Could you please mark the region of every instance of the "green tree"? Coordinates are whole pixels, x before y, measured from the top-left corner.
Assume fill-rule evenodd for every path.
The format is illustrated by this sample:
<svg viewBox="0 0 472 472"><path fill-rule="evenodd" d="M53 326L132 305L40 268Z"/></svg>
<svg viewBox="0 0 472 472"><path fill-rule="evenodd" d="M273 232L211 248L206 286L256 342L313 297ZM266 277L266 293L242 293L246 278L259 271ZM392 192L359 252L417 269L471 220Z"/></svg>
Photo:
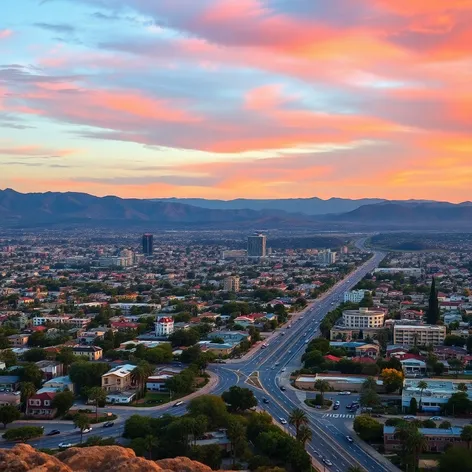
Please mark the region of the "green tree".
<svg viewBox="0 0 472 472"><path fill-rule="evenodd" d="M35 394L37 390L35 385L31 382L21 382L20 384L21 400L24 404L27 404L29 398L30 398Z"/></svg>
<svg viewBox="0 0 472 472"><path fill-rule="evenodd" d="M136 384L138 393L140 397L144 396L146 386L146 382L148 378L152 373L154 369L150 364L145 361L140 361L138 365L133 369L131 373L132 381Z"/></svg>
<svg viewBox="0 0 472 472"><path fill-rule="evenodd" d="M438 298L438 294L437 292L435 278L433 277L431 285L428 305L427 314L426 312L427 323L433 325L437 324L440 318L440 314Z"/></svg>
<svg viewBox="0 0 472 472"><path fill-rule="evenodd" d="M27 362L37 362L46 359L46 352L44 349L40 348L32 348L25 352L22 356L23 360Z"/></svg>
<svg viewBox="0 0 472 472"><path fill-rule="evenodd" d="M420 391L420 395L419 408L420 412L422 409L422 401L423 391L428 388L428 383L425 381L423 380L418 382L417 387Z"/></svg>
<svg viewBox="0 0 472 472"><path fill-rule="evenodd" d="M409 413L412 415L416 415L418 410L418 407L417 402L415 397L412 397L410 401L409 409Z"/></svg>
<svg viewBox="0 0 472 472"><path fill-rule="evenodd" d="M451 422L447 421L443 421L439 424L438 428L443 429L450 429L452 426Z"/></svg>
<svg viewBox="0 0 472 472"><path fill-rule="evenodd" d="M355 417L354 424L354 429L361 439L369 442L376 441L380 441L383 437L383 425L371 417L366 415L360 415Z"/></svg>
<svg viewBox="0 0 472 472"><path fill-rule="evenodd" d="M231 442L231 453L234 466L237 457L241 456L244 452L247 446L246 435L246 431L245 427L239 418L235 416L231 416L228 421L227 428L227 434L228 438Z"/></svg>
<svg viewBox="0 0 472 472"><path fill-rule="evenodd" d="M460 438L461 436L461 440L467 442L467 446L469 450L471 449L472 437L472 425L465 425L462 430L461 433Z"/></svg>
<svg viewBox="0 0 472 472"><path fill-rule="evenodd" d="M63 347L60 351L56 356L57 361L62 363L64 367L64 371L66 374L69 368L69 367L77 358L73 353L73 352L72 348L68 347Z"/></svg>
<svg viewBox="0 0 472 472"><path fill-rule="evenodd" d="M314 386L315 390L319 391L320 393L323 404L324 404L324 394L325 392L330 390L331 388L329 382L325 380L315 380Z"/></svg>
<svg viewBox="0 0 472 472"><path fill-rule="evenodd" d="M460 447L451 447L439 456L439 471L442 472L460 471L463 472L472 472L472 451L468 449Z"/></svg>
<svg viewBox="0 0 472 472"><path fill-rule="evenodd" d="M104 406L106 402L107 393L103 388L99 387L92 387L88 392L87 397L88 395L88 400L93 401L95 405L95 409L96 419L98 422L98 410L99 406Z"/></svg>
<svg viewBox="0 0 472 472"><path fill-rule="evenodd" d="M296 408L290 413L289 418L289 424L294 426L296 431L296 437L298 438L301 426L307 426L308 424L308 417L306 413L302 410L300 408Z"/></svg>
<svg viewBox="0 0 472 472"><path fill-rule="evenodd" d="M80 443L82 443L84 430L89 428L90 426L90 422L89 418L86 414L80 413L75 416L73 420L74 424L74 426L80 430Z"/></svg>
<svg viewBox="0 0 472 472"><path fill-rule="evenodd" d="M126 420L123 435L124 438L133 439L143 437L152 434L151 423L151 417L143 416L135 414L130 417Z"/></svg>
<svg viewBox="0 0 472 472"><path fill-rule="evenodd" d="M446 405L446 409L448 413L455 415L456 414L462 415L463 414L467 414L472 411L472 402L470 401L466 392L457 392L452 394L448 401Z"/></svg>
<svg viewBox="0 0 472 472"><path fill-rule="evenodd" d="M365 472L365 469L364 469L359 466L350 466L347 470L347 472Z"/></svg>
<svg viewBox="0 0 472 472"><path fill-rule="evenodd" d="M459 383L457 387L458 390L463 392L467 392L468 388L466 384L464 383Z"/></svg>
<svg viewBox="0 0 472 472"><path fill-rule="evenodd" d="M2 437L7 440L12 441L19 440L26 441L30 439L42 436L43 432L43 428L36 426L22 426L24 427L13 428L8 430L4 433Z"/></svg>
<svg viewBox="0 0 472 472"><path fill-rule="evenodd" d="M188 409L190 415L196 417L202 415L208 417L209 428L216 428L224 426L227 420L228 416L226 405L221 397L213 395L201 395L201 396L194 398L189 402Z"/></svg>
<svg viewBox="0 0 472 472"><path fill-rule="evenodd" d="M422 421L422 427L425 428L434 429L436 428L436 424L434 420L429 419Z"/></svg>
<svg viewBox="0 0 472 472"><path fill-rule="evenodd" d="M30 382L34 384L36 388L40 388L42 383L43 377L43 373L36 364L32 363L25 363L20 371L20 378L22 382Z"/></svg>
<svg viewBox="0 0 472 472"><path fill-rule="evenodd" d="M17 361L17 357L15 353L10 349L4 349L4 350L0 352L0 359L4 362L5 362L6 366L9 367L16 365Z"/></svg>
<svg viewBox="0 0 472 472"><path fill-rule="evenodd" d="M313 436L311 430L308 426L302 425L299 429L296 439L303 444L304 447L307 442L311 442Z"/></svg>
<svg viewBox="0 0 472 472"><path fill-rule="evenodd" d="M66 391L60 392L56 394L52 402L52 406L58 410L58 414L61 416L68 412L69 409L73 406L74 402L74 395L71 391L67 390Z"/></svg>
<svg viewBox="0 0 472 472"><path fill-rule="evenodd" d="M157 448L158 444L159 444L158 440L155 436L151 435L146 435L143 439L143 443L148 453L148 459L152 461L152 454L154 449Z"/></svg>
<svg viewBox="0 0 472 472"><path fill-rule="evenodd" d="M5 429L7 424L11 423L19 419L20 418L20 414L19 409L12 405L6 405L1 407L0 408L0 423L2 423Z"/></svg>
<svg viewBox="0 0 472 472"><path fill-rule="evenodd" d="M237 386L232 386L226 391L221 396L225 403L229 405L230 411L237 412L244 411L257 406L257 400L254 394L250 389Z"/></svg>
<svg viewBox="0 0 472 472"><path fill-rule="evenodd" d="M101 381L102 375L106 373L110 368L109 364L100 362L89 362L82 360L72 363L69 370L69 375L76 388L75 391L80 392L84 389L88 389L95 386L101 386Z"/></svg>

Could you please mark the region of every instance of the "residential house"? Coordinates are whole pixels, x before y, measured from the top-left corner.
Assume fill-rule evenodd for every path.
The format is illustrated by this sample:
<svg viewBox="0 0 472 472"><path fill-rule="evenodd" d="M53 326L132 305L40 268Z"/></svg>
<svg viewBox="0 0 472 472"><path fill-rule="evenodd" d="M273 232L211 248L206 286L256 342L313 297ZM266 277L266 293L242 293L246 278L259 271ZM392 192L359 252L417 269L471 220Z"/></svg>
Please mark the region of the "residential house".
<svg viewBox="0 0 472 472"><path fill-rule="evenodd" d="M22 347L27 345L29 337L29 334L16 334L8 336L8 340L11 346L14 347Z"/></svg>
<svg viewBox="0 0 472 472"><path fill-rule="evenodd" d="M219 430L205 433L201 438L196 440L195 443L196 446L201 446L218 445L224 452L229 453L231 450L231 442L227 435L226 429L221 429Z"/></svg>
<svg viewBox="0 0 472 472"><path fill-rule="evenodd" d="M53 378L63 376L63 364L59 362L55 361L47 360L43 360L35 363L43 373L43 377L45 380L49 380Z"/></svg>
<svg viewBox="0 0 472 472"><path fill-rule="evenodd" d="M96 361L101 359L102 357L102 348L97 346L83 346L77 345L72 348L72 350L73 354L77 356L83 356L87 357L90 361Z"/></svg>
<svg viewBox="0 0 472 472"><path fill-rule="evenodd" d="M68 390L72 392L74 392L74 385L69 376L62 376L60 377L56 377L49 380L44 383L43 386L45 388L52 389L56 389L56 391L61 391Z"/></svg>
<svg viewBox="0 0 472 472"><path fill-rule="evenodd" d="M11 375L0 375L0 392L13 392L18 391L19 388L20 378L19 376Z"/></svg>
<svg viewBox="0 0 472 472"><path fill-rule="evenodd" d="M53 400L56 394L52 392L43 392L41 393L37 393L28 399L26 412L26 416L31 417L38 419L52 419L56 415L57 411L53 406Z"/></svg>
<svg viewBox="0 0 472 472"><path fill-rule="evenodd" d="M108 392L119 392L128 390L136 388L132 378L132 372L136 366L129 364L118 366L113 368L102 376L102 387Z"/></svg>
<svg viewBox="0 0 472 472"><path fill-rule="evenodd" d="M171 374L160 374L156 375L153 375L147 378L146 387L148 391L166 392L168 390L165 385L168 379L173 377L173 375Z"/></svg>
<svg viewBox="0 0 472 472"><path fill-rule="evenodd" d="M0 393L0 407L3 406L10 405L18 407L20 406L20 395L17 391L16 393Z"/></svg>

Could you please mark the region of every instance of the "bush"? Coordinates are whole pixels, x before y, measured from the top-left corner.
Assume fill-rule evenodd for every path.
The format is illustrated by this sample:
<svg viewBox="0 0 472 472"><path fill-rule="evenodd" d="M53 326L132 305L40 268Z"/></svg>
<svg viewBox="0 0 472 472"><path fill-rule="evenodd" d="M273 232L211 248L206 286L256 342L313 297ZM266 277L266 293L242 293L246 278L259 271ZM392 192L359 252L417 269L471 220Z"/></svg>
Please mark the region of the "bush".
<svg viewBox="0 0 472 472"><path fill-rule="evenodd" d="M379 441L383 439L383 425L379 422L369 416L364 415L360 415L355 418L354 423L354 429L361 439L372 442Z"/></svg>
<svg viewBox="0 0 472 472"><path fill-rule="evenodd" d="M42 436L44 431L42 427L30 426L25 426L23 427L13 428L5 432L2 437L7 440L12 441L16 441L18 440L25 441L29 439Z"/></svg>

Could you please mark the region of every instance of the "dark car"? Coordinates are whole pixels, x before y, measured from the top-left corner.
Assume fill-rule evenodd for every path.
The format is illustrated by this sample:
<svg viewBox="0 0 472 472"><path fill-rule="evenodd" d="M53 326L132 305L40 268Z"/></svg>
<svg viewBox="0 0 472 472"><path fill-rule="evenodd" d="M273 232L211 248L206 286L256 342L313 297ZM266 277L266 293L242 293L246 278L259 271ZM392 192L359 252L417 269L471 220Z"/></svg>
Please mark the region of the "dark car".
<svg viewBox="0 0 472 472"><path fill-rule="evenodd" d="M280 389L282 391L286 391L286 388L283 386L281 386Z"/></svg>
<svg viewBox="0 0 472 472"><path fill-rule="evenodd" d="M51 436L56 435L62 433L59 430L55 429L53 430L52 430L45 435L47 436Z"/></svg>
<svg viewBox="0 0 472 472"><path fill-rule="evenodd" d="M333 407L333 410L338 410L339 409L339 405L335 404Z"/></svg>
<svg viewBox="0 0 472 472"><path fill-rule="evenodd" d="M104 428L106 428L114 426L114 422L110 421L106 422L103 425Z"/></svg>
<svg viewBox="0 0 472 472"><path fill-rule="evenodd" d="M263 403L268 404L269 402L269 401L267 398L263 398Z"/></svg>

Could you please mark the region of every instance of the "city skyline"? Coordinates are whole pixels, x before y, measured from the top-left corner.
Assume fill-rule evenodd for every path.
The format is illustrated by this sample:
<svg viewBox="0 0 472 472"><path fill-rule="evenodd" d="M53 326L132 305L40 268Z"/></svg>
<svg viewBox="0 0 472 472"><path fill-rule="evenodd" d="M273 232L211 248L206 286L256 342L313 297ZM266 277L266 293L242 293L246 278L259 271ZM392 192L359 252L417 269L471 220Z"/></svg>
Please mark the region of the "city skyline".
<svg viewBox="0 0 472 472"><path fill-rule="evenodd" d="M336 197L348 198L425 199L459 202L470 200L472 104L471 79L472 3L459 0L443 2L369 0L320 2L313 0L203 0L195 3L183 0L22 0L4 6L0 28L0 161L3 165L0 188L10 187L20 192L75 191L101 196L111 194L127 198L194 197L225 199L241 198Z"/></svg>

